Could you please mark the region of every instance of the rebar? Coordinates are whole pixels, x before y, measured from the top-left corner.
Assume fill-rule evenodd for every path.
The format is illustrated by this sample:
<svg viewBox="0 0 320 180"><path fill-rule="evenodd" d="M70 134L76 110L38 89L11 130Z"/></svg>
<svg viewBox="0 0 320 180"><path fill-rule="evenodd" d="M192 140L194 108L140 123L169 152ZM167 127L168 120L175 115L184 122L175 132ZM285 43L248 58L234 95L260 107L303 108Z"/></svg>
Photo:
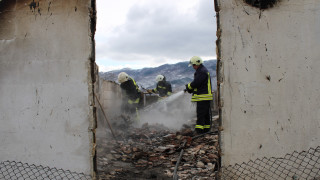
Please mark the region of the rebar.
<svg viewBox="0 0 320 180"><path fill-rule="evenodd" d="M100 107L100 108L102 111L108 125L110 129L114 139L117 141L116 137L115 136L112 128L110 122L109 124L109 120L107 118L102 106L97 96L96 97L96 93L94 96L95 96Z"/></svg>

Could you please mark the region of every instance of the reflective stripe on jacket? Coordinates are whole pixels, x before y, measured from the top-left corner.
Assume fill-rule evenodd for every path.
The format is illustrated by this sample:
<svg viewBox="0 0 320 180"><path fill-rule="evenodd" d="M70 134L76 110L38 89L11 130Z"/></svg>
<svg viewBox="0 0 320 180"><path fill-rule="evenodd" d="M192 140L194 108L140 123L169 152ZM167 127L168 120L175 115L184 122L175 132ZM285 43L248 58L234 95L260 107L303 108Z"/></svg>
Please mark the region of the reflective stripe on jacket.
<svg viewBox="0 0 320 180"><path fill-rule="evenodd" d="M191 100L192 102L199 101L208 101L213 100L213 97L211 89L211 80L210 75L206 67L202 65L200 65L198 69L196 71L194 75L194 80L190 83L189 83L187 88L190 90L193 90L192 98Z"/></svg>
<svg viewBox="0 0 320 180"><path fill-rule="evenodd" d="M137 98L137 99L133 101L134 100L129 99L128 102L130 104L138 104L140 99L141 98Z"/></svg>
<svg viewBox="0 0 320 180"><path fill-rule="evenodd" d="M134 79L130 77L129 76L129 80L121 84L120 86L123 91L123 95L127 97L128 99L128 103L131 104L138 104L140 100L140 92L139 88L136 83Z"/></svg>
<svg viewBox="0 0 320 180"><path fill-rule="evenodd" d="M172 91L172 88L170 83L166 81L159 81L156 86L157 87L152 90L154 92L159 92L159 95L160 97L167 96L171 95Z"/></svg>

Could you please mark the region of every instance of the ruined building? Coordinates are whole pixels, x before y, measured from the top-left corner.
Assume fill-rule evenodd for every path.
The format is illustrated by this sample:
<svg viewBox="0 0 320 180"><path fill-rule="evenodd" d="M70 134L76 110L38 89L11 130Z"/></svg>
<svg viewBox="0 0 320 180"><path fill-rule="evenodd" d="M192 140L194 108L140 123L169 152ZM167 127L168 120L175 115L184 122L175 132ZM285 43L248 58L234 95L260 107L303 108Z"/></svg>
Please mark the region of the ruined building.
<svg viewBox="0 0 320 180"><path fill-rule="evenodd" d="M219 166L217 178L222 179L316 179L320 177L320 112L320 86L319 62L320 53L318 49L320 29L320 0L215 0L215 6L217 25L217 77L219 116ZM73 179L96 179L97 166L96 153L97 105L95 97L97 90L97 68L95 64L95 46L94 37L96 22L96 7L95 0L70 0L66 1L52 0L0 0L0 144L0 178L7 179L28 176L33 173L40 177L51 179L66 177Z"/></svg>

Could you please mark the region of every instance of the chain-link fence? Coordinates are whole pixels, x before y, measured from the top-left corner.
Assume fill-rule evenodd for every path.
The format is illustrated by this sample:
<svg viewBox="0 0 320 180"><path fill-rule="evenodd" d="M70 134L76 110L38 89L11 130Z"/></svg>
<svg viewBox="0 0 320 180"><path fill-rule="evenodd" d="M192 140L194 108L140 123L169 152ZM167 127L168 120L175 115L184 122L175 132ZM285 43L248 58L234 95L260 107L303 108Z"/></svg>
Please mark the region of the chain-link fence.
<svg viewBox="0 0 320 180"><path fill-rule="evenodd" d="M276 157L257 159L246 163L231 165L233 166L222 167L218 177L219 179L228 180L250 180L248 179L261 180L320 180L320 145L316 148L311 148L307 151L297 152L295 151L291 154L287 154L282 158L274 158ZM70 172L72 171L33 165L35 164L30 165L26 163L11 161L5 161L0 163L0 179L3 180L71 180L90 180L92 176L81 173Z"/></svg>
<svg viewBox="0 0 320 180"><path fill-rule="evenodd" d="M233 180L233 179L242 180L246 180L250 179L259 180L261 179L266 180L320 180L320 145L316 148L311 148L307 151L297 152L295 151L291 154L287 154L282 158L267 158L257 159L246 163L238 164L221 168L220 179Z"/></svg>
<svg viewBox="0 0 320 180"><path fill-rule="evenodd" d="M17 162L13 161L5 161L0 163L0 180L90 180L92 176L81 173L70 172L69 170L65 170L34 165L34 164L30 165L26 163Z"/></svg>

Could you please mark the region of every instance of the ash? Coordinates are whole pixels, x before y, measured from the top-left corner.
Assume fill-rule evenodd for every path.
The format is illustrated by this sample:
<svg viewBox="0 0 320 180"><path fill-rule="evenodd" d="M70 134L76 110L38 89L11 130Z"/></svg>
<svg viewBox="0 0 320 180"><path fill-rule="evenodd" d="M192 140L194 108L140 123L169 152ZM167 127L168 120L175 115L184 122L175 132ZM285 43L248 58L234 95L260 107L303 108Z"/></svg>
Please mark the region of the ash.
<svg viewBox="0 0 320 180"><path fill-rule="evenodd" d="M125 179L134 180L155 179L159 180L164 179L215 179L219 162L218 148L219 149L217 130L213 127L210 133L202 135L195 135L193 129L195 122L195 118L187 120L178 131L176 128L170 128L158 123L145 123L138 127L133 124L127 125L123 125L119 123L113 127L114 137L110 131L101 129L97 131L97 165L98 179L104 180L111 179L118 180ZM214 124L216 121L216 115L213 119Z"/></svg>

